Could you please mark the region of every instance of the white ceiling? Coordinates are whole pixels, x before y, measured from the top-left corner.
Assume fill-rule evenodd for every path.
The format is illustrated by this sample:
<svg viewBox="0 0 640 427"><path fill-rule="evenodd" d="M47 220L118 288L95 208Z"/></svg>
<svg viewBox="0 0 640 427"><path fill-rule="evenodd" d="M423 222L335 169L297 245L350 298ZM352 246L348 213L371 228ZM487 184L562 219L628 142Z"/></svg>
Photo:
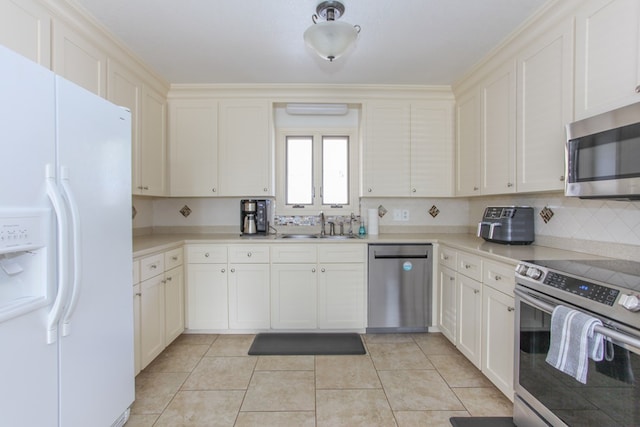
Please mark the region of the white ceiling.
<svg viewBox="0 0 640 427"><path fill-rule="evenodd" d="M305 44L302 37L320 0L75 0L160 75L172 83L245 83L420 84L446 85L452 84L547 1L540 0L343 0L346 10L342 20L362 27L355 49L331 64L316 56Z"/></svg>

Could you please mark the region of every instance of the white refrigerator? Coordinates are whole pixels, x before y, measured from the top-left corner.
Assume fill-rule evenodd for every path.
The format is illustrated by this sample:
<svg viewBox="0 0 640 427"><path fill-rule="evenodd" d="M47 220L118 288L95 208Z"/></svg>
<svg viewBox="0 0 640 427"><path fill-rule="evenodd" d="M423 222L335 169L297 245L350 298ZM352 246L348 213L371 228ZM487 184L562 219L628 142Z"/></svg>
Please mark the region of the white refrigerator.
<svg viewBox="0 0 640 427"><path fill-rule="evenodd" d="M125 423L134 395L131 209L131 121L129 112L55 75L48 70L0 46L0 303L0 426L47 427L121 426Z"/></svg>

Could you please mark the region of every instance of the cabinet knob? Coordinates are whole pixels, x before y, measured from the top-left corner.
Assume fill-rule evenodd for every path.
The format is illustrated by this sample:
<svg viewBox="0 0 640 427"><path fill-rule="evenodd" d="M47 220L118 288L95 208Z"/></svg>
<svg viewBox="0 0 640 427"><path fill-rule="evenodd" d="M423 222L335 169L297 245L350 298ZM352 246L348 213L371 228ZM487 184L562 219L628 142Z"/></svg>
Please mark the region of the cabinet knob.
<svg viewBox="0 0 640 427"><path fill-rule="evenodd" d="M325 268L321 268L321 272L325 273L323 272L325 272Z"/></svg>
<svg viewBox="0 0 640 427"><path fill-rule="evenodd" d="M471 265L467 264L465 264L464 267L466 269L470 269L471 267Z"/></svg>
<svg viewBox="0 0 640 427"><path fill-rule="evenodd" d="M148 186L144 186L143 188L144 190L148 190L150 188Z"/></svg>
<svg viewBox="0 0 640 427"><path fill-rule="evenodd" d="M563 182L564 180L565 182L565 176L560 176L559 180Z"/></svg>
<svg viewBox="0 0 640 427"><path fill-rule="evenodd" d="M476 289L474 289L474 294L478 294L480 291Z"/></svg>
<svg viewBox="0 0 640 427"><path fill-rule="evenodd" d="M450 281L454 281L456 279L454 277L450 276L449 279Z"/></svg>
<svg viewBox="0 0 640 427"><path fill-rule="evenodd" d="M168 277L167 276L166 281L170 281L168 282L172 281L172 277Z"/></svg>
<svg viewBox="0 0 640 427"><path fill-rule="evenodd" d="M313 272L311 273L314 273L316 272L316 269L314 268L313 267L311 271Z"/></svg>
<svg viewBox="0 0 640 427"><path fill-rule="evenodd" d="M135 296L141 297L142 295L142 293L136 293Z"/></svg>
<svg viewBox="0 0 640 427"><path fill-rule="evenodd" d="M479 188L476 186L474 186L473 189L473 191L478 191Z"/></svg>
<svg viewBox="0 0 640 427"><path fill-rule="evenodd" d="M162 282L160 283L166 284L167 280L165 279L160 281Z"/></svg>
<svg viewBox="0 0 640 427"><path fill-rule="evenodd" d="M221 273L225 273L226 271L223 267L221 270Z"/></svg>
<svg viewBox="0 0 640 427"><path fill-rule="evenodd" d="M370 194L372 192L372 188L368 188L367 192L368 191Z"/></svg>
<svg viewBox="0 0 640 427"><path fill-rule="evenodd" d="M250 253L249 251L247 254L247 257L251 257L252 255L251 251Z"/></svg>
<svg viewBox="0 0 640 427"><path fill-rule="evenodd" d="M497 281L498 281L502 279L501 276L497 275L493 278Z"/></svg>
<svg viewBox="0 0 640 427"><path fill-rule="evenodd" d="M138 189L141 190L144 188L141 186L137 186Z"/></svg>
<svg viewBox="0 0 640 427"><path fill-rule="evenodd" d="M264 187L266 188L263 188L263 190L265 193L268 192L268 188Z"/></svg>
<svg viewBox="0 0 640 427"><path fill-rule="evenodd" d="M177 261L178 259L178 257L177 256L173 256L171 259L174 261Z"/></svg>
<svg viewBox="0 0 640 427"><path fill-rule="evenodd" d="M640 93L640 85L638 85L637 87L636 85L635 91L636 93Z"/></svg>
<svg viewBox="0 0 640 427"><path fill-rule="evenodd" d="M157 265L155 264L151 264L149 268L152 269L156 269L157 267Z"/></svg>
<svg viewBox="0 0 640 427"><path fill-rule="evenodd" d="M216 192L216 188L212 188L212 192L216 193L214 192Z"/></svg>
<svg viewBox="0 0 640 427"><path fill-rule="evenodd" d="M210 255L208 252L204 254L204 255L207 259Z"/></svg>
<svg viewBox="0 0 640 427"><path fill-rule="evenodd" d="M508 308L507 306L507 310L510 312L512 312L516 309L515 308L510 306Z"/></svg>
<svg viewBox="0 0 640 427"><path fill-rule="evenodd" d="M416 188L413 188L412 191L414 193L418 192L417 191Z"/></svg>
<svg viewBox="0 0 640 427"><path fill-rule="evenodd" d="M233 268L229 271L232 273L235 273L235 268Z"/></svg>
<svg viewBox="0 0 640 427"><path fill-rule="evenodd" d="M511 182L507 183L507 187L513 187L513 183L509 183Z"/></svg>
<svg viewBox="0 0 640 427"><path fill-rule="evenodd" d="M448 260L449 258L449 256L445 255L443 257L444 260Z"/></svg>

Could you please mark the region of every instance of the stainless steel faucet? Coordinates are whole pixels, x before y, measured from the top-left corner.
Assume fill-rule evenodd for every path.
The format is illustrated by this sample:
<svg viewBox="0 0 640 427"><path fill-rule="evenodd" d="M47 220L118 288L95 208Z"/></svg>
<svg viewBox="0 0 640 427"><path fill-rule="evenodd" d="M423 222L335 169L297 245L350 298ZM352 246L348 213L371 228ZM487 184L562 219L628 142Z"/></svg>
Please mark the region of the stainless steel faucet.
<svg viewBox="0 0 640 427"><path fill-rule="evenodd" d="M325 236L326 232L325 231L325 217L323 212L321 211L319 215L320 217L321 227L320 234L321 236Z"/></svg>

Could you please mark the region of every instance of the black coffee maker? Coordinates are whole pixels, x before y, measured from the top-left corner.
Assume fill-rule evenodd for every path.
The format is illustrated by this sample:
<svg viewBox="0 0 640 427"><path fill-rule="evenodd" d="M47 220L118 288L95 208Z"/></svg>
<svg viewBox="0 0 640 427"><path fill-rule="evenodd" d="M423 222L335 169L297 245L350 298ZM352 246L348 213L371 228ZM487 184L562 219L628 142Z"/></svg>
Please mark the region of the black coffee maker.
<svg viewBox="0 0 640 427"><path fill-rule="evenodd" d="M269 233L268 215L270 203L270 200L243 199L240 203L240 229L242 235L265 235Z"/></svg>

